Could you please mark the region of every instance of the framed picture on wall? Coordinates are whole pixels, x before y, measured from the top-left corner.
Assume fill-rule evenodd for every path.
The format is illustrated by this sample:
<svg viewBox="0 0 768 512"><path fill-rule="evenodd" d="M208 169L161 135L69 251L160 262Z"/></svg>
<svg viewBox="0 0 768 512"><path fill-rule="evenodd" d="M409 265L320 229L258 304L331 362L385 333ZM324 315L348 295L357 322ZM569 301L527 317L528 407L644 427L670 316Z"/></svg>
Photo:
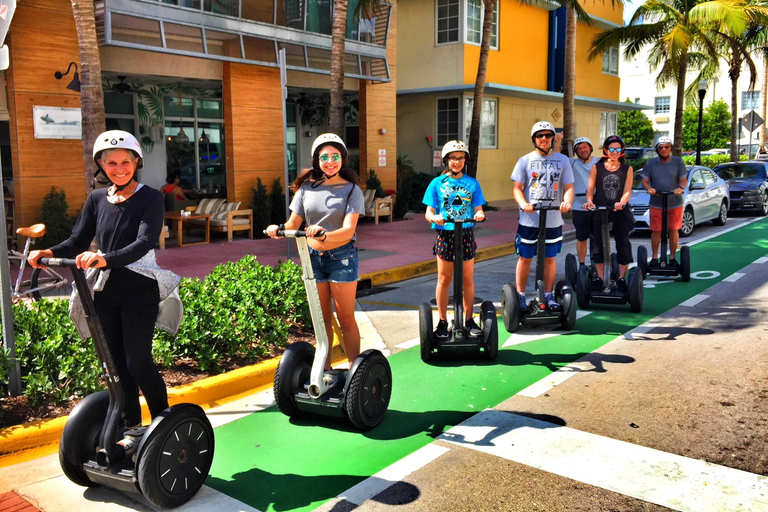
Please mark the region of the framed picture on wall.
<svg viewBox="0 0 768 512"><path fill-rule="evenodd" d="M41 106L33 106L33 113L34 135L36 139L82 139L82 123L81 108L75 108L51 107Z"/></svg>

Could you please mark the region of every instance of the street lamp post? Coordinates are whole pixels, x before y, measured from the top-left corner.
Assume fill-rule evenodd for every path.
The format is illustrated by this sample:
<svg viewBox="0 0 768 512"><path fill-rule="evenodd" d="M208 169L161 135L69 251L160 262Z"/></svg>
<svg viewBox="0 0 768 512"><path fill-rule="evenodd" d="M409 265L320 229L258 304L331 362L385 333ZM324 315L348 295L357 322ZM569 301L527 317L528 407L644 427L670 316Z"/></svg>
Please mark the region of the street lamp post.
<svg viewBox="0 0 768 512"><path fill-rule="evenodd" d="M701 165L702 139L703 117L703 101L707 91L708 82L703 78L698 85L699 109L698 131L697 136L697 142L696 165Z"/></svg>

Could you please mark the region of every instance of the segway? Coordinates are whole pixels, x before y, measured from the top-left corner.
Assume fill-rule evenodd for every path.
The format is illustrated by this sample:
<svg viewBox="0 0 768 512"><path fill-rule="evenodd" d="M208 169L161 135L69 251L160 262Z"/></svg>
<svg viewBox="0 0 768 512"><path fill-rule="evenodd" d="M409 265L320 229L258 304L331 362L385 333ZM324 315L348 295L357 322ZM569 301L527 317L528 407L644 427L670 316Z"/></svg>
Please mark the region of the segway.
<svg viewBox="0 0 768 512"><path fill-rule="evenodd" d="M602 227L601 231L603 254L609 256L604 259L603 276L598 276L596 266L582 266L578 272L576 291L577 301L580 309L588 309L591 302L597 304L606 304L623 305L629 303L632 312L641 312L643 304L643 275L639 267L633 267L628 270L626 277L627 291L618 290L617 283L619 276L618 262L614 253L610 253L610 228L608 218L608 213L613 210L614 206L596 206L593 210L598 211L602 216ZM602 286L598 289L594 289L593 284L598 277L602 278Z"/></svg>
<svg viewBox="0 0 768 512"><path fill-rule="evenodd" d="M686 245L680 246L680 259L679 266L670 266L667 253L668 249L668 198L669 192L661 192L656 195L661 195L662 201L662 219L660 253L658 261L658 265L651 266L648 257L648 253L645 246L638 246L637 253L638 266L645 278L647 275L656 276L675 277L680 276L683 282L690 282L690 247Z"/></svg>
<svg viewBox="0 0 768 512"><path fill-rule="evenodd" d="M448 331L450 336L442 340L434 337L432 309L430 302L423 302L419 309L420 341L421 357L424 362L430 361L435 353L476 353L482 350L487 360L495 360L498 354L498 325L495 306L488 300L482 302L480 309L481 322L483 334L475 337L470 335L469 331L464 324L463 283L463 223L475 221L471 219L445 219L445 223L454 225L453 303L454 319Z"/></svg>
<svg viewBox="0 0 768 512"><path fill-rule="evenodd" d="M198 492L208 475L214 455L214 435L212 427L202 408L192 403L177 404L166 409L147 426L128 429L119 426L125 400L122 388L119 384L120 376L116 367L95 308L83 270L77 268L74 259L40 258L41 265L71 268L76 288L84 306L87 322L104 374L108 390L89 395L78 404L70 415L60 438L59 461L64 474L74 483L88 487L101 485L125 492L140 492L150 503L163 508L174 508L186 503Z"/></svg>
<svg viewBox="0 0 768 512"><path fill-rule="evenodd" d="M303 278L308 299L313 326L317 342L317 348L306 342L295 342L285 350L274 376L274 395L279 411L292 418L299 418L305 413L313 413L330 416L345 417L358 429L367 430L376 426L383 420L389 404L392 388L391 368L385 356L378 350L370 349L363 352L354 360L347 374L330 384L324 381L324 364L331 347L326 331L317 285L312 269L305 230L281 230L277 232L278 236L295 238L303 271ZM320 232L315 236L322 237L325 232Z"/></svg>
<svg viewBox="0 0 768 512"><path fill-rule="evenodd" d="M572 330L576 322L576 306L573 295L573 288L567 279L558 280L554 288L554 299L560 306L560 311L554 311L546 304L544 278L547 211L559 210L561 205L552 203L546 204L540 202L533 205L534 211L539 211L539 228L537 240L536 281L535 287L538 294L529 302L527 311L521 313L518 302L518 292L515 284L508 282L502 286L501 302L504 324L507 331L511 333L515 332L521 324L527 326L536 326L550 324L559 324L563 330Z"/></svg>

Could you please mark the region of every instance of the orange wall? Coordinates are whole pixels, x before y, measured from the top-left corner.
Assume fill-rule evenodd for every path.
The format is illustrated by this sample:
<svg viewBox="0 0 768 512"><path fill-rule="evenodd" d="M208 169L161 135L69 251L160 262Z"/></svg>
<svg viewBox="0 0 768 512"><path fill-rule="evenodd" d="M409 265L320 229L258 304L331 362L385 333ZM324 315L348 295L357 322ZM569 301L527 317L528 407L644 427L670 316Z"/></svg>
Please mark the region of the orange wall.
<svg viewBox="0 0 768 512"><path fill-rule="evenodd" d="M589 26L579 23L577 27L576 86L575 95L613 100L619 100L620 78L616 75L604 74L602 70L602 57L599 56L590 62L587 58L593 38L603 30L593 26ZM621 68L621 55L619 64Z"/></svg>

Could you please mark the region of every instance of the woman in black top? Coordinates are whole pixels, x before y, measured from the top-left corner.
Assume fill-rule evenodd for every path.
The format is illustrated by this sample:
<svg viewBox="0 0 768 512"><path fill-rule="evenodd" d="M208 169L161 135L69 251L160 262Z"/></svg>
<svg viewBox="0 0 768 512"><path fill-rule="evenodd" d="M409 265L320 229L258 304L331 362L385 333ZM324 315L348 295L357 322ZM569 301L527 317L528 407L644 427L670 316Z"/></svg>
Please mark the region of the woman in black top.
<svg viewBox="0 0 768 512"><path fill-rule="evenodd" d="M51 248L30 253L28 260L31 265L37 268L41 266L38 261L42 257L75 258L78 267L84 270L92 268L102 269L93 295L95 307L120 376L120 383L125 393L125 403L123 415L124 427L131 427L141 424L141 411L139 401L139 388L143 392L153 418L168 407L166 386L152 359L152 341L155 322L158 316L160 298L158 281L145 272L141 273L126 267L137 262L153 250L162 230L164 207L162 193L137 182L136 171L142 167L142 154L140 145L134 136L124 131L114 130L100 134L94 145L94 157L100 172L104 172L112 184L110 188L94 190L88 197L70 238ZM99 252L87 250L95 236ZM99 281L104 278L106 282L99 291ZM152 251L151 263L155 263Z"/></svg>
<svg viewBox="0 0 768 512"><path fill-rule="evenodd" d="M620 279L616 282L619 292L627 292L625 277L629 264L633 261L631 244L629 237L634 225L634 220L630 210L626 208L631 195L633 180L633 168L626 163L624 152L625 144L621 137L614 135L607 138L603 144L604 156L591 168L584 209L589 210L596 206L613 206L613 210L609 212L608 219L613 225L613 234L615 240ZM602 229L602 215L594 215L593 220L592 260L595 264L598 276L603 276L604 250L602 246L602 237L598 236Z"/></svg>

